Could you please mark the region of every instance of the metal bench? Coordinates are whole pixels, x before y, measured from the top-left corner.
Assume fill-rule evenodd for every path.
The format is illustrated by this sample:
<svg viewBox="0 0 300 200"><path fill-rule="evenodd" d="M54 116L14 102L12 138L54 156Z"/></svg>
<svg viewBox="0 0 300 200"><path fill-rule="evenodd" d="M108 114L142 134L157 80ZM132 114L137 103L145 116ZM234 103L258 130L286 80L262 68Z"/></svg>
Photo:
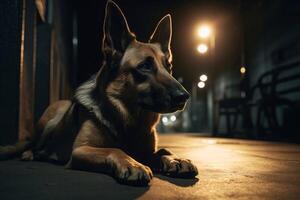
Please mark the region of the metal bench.
<svg viewBox="0 0 300 200"><path fill-rule="evenodd" d="M300 99L300 61L287 64L281 65L272 70L268 71L261 75L258 81L257 86L259 90L260 96L256 103L258 107L256 121L257 133L259 137L266 133L279 134L283 134L284 128L286 128L282 118L283 118L284 113L283 109L291 111L294 113L300 113L299 105Z"/></svg>

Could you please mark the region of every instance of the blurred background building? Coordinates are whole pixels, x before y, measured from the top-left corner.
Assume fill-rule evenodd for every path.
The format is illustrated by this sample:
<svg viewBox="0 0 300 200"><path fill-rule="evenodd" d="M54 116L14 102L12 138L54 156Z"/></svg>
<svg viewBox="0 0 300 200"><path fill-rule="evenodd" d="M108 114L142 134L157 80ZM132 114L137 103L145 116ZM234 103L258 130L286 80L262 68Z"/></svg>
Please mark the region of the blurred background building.
<svg viewBox="0 0 300 200"><path fill-rule="evenodd" d="M124 12L131 28L140 41L147 41L158 20L168 12L173 16L173 38L172 43L174 75L191 93L192 97L184 111L162 116L158 129L162 132L194 132L200 134L219 136L277 140L300 141L298 128L300 109L300 2L292 0L226 0L190 0L186 1L176 0L152 1L130 0L126 1L116 0ZM14 143L18 138L24 138L33 131L34 125L46 107L54 101L71 97L77 86L86 80L100 68L102 60L101 48L103 18L106 0L1 0L0 5L0 123L1 129L0 144Z"/></svg>

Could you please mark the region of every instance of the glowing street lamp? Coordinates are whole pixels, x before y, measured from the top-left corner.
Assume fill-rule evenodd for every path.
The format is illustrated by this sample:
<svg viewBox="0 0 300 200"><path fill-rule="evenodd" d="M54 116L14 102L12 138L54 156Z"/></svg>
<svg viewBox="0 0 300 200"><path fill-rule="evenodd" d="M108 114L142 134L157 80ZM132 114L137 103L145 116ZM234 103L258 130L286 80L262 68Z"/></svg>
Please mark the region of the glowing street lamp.
<svg viewBox="0 0 300 200"><path fill-rule="evenodd" d="M201 89L205 87L205 83L201 81L199 82L198 83L198 87Z"/></svg>
<svg viewBox="0 0 300 200"><path fill-rule="evenodd" d="M165 115L162 119L162 121L164 124L168 123L168 119Z"/></svg>
<svg viewBox="0 0 300 200"><path fill-rule="evenodd" d="M245 67L241 67L240 69L240 73L243 74L247 73L246 72L246 68Z"/></svg>
<svg viewBox="0 0 300 200"><path fill-rule="evenodd" d="M176 116L174 115L173 114L170 118L171 121L174 122L176 121Z"/></svg>
<svg viewBox="0 0 300 200"><path fill-rule="evenodd" d="M217 69L214 69L215 65L215 52L216 30L212 23L209 27L206 23L197 27L196 32L197 39L203 43L201 44L200 44L196 47L198 52L201 54L205 54L209 49L209 54L207 58L210 60L210 65L212 69L210 71L210 78L211 82L208 86L207 92L208 104L208 113L209 123L210 121L209 126L212 132L216 131L217 120L216 113L216 107L213 102L215 101L215 92L214 88L215 70ZM200 81L196 84L193 85L193 97L194 97L192 102L195 101L197 102L197 87L201 89L205 88L206 85L205 82L208 76L204 75L200 77Z"/></svg>
<svg viewBox="0 0 300 200"><path fill-rule="evenodd" d="M206 53L208 50L208 46L205 44L199 44L197 47L197 51L202 54Z"/></svg>
<svg viewBox="0 0 300 200"><path fill-rule="evenodd" d="M207 81L208 78L207 75L203 74L200 76L200 80L203 82Z"/></svg>
<svg viewBox="0 0 300 200"><path fill-rule="evenodd" d="M204 26L200 26L197 30L197 35L202 38L207 38L211 35L211 31L212 32L210 27L206 25L202 25Z"/></svg>

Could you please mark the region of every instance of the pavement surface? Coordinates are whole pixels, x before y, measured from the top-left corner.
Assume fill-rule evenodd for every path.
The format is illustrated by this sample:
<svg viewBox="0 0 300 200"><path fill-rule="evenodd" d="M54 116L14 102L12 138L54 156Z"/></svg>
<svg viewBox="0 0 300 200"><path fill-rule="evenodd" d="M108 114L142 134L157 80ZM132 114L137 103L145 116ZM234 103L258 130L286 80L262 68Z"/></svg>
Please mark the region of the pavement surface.
<svg viewBox="0 0 300 200"><path fill-rule="evenodd" d="M191 180L170 178L156 174L149 187L136 187L117 184L111 177L106 175L81 171L67 170L60 166L47 163L35 162L23 162L16 160L0 162L0 199L7 200L17 199L44 200L54 200L112 199L149 199L153 200L166 199L270 199L300 199L300 145L256 141L244 140L211 138L185 134L169 134L160 136L159 146L168 148L180 156L193 160L200 172L196 179Z"/></svg>

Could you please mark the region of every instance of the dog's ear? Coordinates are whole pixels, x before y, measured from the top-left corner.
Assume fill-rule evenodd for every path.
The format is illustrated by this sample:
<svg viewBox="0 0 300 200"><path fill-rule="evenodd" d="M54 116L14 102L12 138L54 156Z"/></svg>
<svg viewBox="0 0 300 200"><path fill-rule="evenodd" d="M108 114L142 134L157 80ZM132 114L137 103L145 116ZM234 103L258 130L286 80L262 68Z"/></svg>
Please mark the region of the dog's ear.
<svg viewBox="0 0 300 200"><path fill-rule="evenodd" d="M169 60L170 61L172 60L172 56L170 48L171 41L172 35L172 21L171 16L172 15L168 14L162 18L158 23L154 31L150 37L149 42L152 43L159 43L161 46L162 51L165 53Z"/></svg>
<svg viewBox="0 0 300 200"><path fill-rule="evenodd" d="M102 49L104 53L113 52L115 51L123 53L126 49L130 42L135 38L134 34L130 32L127 21L123 13L117 4L110 0L108 0L107 4L106 5L105 16L103 28L104 34L103 40Z"/></svg>

